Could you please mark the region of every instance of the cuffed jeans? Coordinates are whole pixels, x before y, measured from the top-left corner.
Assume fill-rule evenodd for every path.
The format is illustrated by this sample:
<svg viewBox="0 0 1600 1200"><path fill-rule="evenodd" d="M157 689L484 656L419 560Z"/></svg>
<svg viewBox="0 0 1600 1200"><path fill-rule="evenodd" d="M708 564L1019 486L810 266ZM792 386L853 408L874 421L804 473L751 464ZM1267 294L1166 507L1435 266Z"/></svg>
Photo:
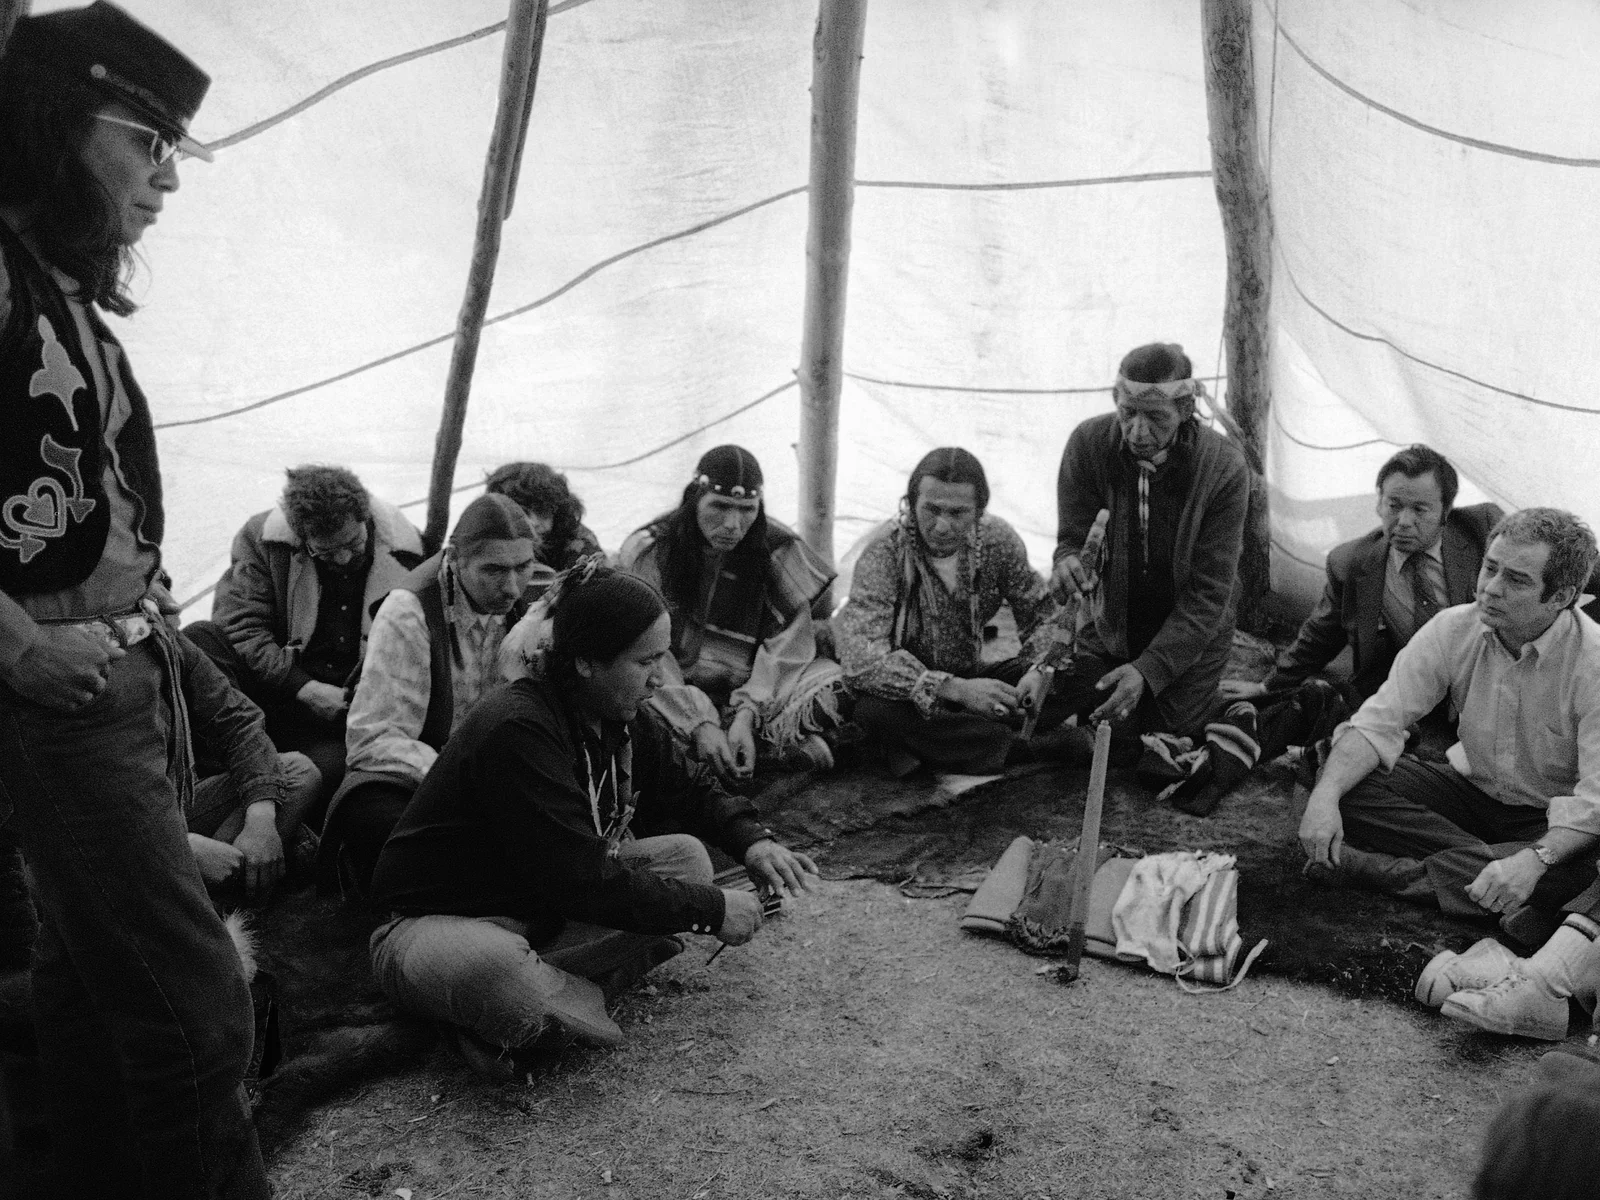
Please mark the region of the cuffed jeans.
<svg viewBox="0 0 1600 1200"><path fill-rule="evenodd" d="M374 931L370 943L373 972L381 988L398 1007L414 1014L465 1028L487 1042L508 1049L526 1045L552 1021L585 1040L610 1046L620 1041L620 1032L606 1014L604 997L596 982L644 961L663 940L660 935L631 933L569 920L558 939L536 949L527 941L527 925L508 917L468 917L441 915L396 918ZM623 858L666 877L702 884L711 884L714 871L704 845L691 835L675 834L625 841L619 850Z"/></svg>
<svg viewBox="0 0 1600 1200"><path fill-rule="evenodd" d="M42 924L33 964L33 995L46 1105L56 1163L55 1186L60 1197L143 1196L156 1200L220 1197L254 1200L271 1195L242 1084L254 1034L251 1001L235 949L209 901L192 854L167 761L172 720L162 657L152 637L110 667L108 688L88 706L70 714L48 711L0 688L0 782L12 810L12 827L31 868Z"/></svg>

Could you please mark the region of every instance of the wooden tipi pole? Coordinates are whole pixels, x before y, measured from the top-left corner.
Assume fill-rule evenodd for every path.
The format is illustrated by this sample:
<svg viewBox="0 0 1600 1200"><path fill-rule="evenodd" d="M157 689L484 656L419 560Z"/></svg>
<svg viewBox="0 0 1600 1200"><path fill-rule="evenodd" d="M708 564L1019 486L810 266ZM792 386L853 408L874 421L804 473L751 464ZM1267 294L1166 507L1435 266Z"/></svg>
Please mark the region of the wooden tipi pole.
<svg viewBox="0 0 1600 1200"><path fill-rule="evenodd" d="M13 27L18 20L29 15L31 0L0 0L0 55L3 53Z"/></svg>
<svg viewBox="0 0 1600 1200"><path fill-rule="evenodd" d="M854 186L857 108L867 0L820 0L814 44L805 309L800 366L799 505L798 531L814 551L832 563L839 404Z"/></svg>
<svg viewBox="0 0 1600 1200"><path fill-rule="evenodd" d="M1203 0L1202 15L1206 87L1214 183L1222 220L1227 256L1227 294L1224 318L1227 380L1226 405L1239 428L1242 448L1254 473L1240 571L1243 588L1240 618L1246 628L1259 625L1259 605L1270 589L1270 527L1264 473L1266 426L1270 411L1269 326L1272 241L1273 233L1266 172L1258 144L1252 33L1252 0Z"/></svg>
<svg viewBox="0 0 1600 1200"><path fill-rule="evenodd" d="M495 274L502 230L519 164L547 16L548 0L512 0L506 31L497 111L483 178L474 248L465 296L460 310L432 468L424 542L430 553L442 545L447 532L451 496L477 351Z"/></svg>

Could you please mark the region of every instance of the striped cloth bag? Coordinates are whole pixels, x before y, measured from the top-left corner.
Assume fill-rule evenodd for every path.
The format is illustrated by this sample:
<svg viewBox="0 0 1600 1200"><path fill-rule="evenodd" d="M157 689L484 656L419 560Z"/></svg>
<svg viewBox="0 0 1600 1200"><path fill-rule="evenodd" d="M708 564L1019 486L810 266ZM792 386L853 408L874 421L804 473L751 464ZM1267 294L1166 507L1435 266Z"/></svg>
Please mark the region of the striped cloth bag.
<svg viewBox="0 0 1600 1200"><path fill-rule="evenodd" d="M1142 857L1130 872L1111 914L1118 959L1144 962L1153 970L1173 976L1185 990L1231 989L1241 983L1267 943L1259 941L1240 964L1239 957L1243 947L1237 919L1238 872L1233 855L1185 851L1175 851Z"/></svg>

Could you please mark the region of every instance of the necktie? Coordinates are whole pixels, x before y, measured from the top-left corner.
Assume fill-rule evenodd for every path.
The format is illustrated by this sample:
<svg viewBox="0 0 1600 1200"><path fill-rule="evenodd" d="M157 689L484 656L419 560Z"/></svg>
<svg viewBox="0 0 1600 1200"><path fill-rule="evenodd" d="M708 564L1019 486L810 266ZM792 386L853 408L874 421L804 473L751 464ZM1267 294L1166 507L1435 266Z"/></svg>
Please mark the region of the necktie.
<svg viewBox="0 0 1600 1200"><path fill-rule="evenodd" d="M1418 551L1409 556L1403 567L1403 573L1408 576L1412 592L1413 633L1440 611L1440 603L1429 578L1425 563L1426 552Z"/></svg>
<svg viewBox="0 0 1600 1200"><path fill-rule="evenodd" d="M1149 521L1150 481L1157 470L1167 459L1169 451L1163 450L1158 452L1149 459L1135 459L1139 469L1137 491L1143 562L1147 567L1149 559L1148 531Z"/></svg>

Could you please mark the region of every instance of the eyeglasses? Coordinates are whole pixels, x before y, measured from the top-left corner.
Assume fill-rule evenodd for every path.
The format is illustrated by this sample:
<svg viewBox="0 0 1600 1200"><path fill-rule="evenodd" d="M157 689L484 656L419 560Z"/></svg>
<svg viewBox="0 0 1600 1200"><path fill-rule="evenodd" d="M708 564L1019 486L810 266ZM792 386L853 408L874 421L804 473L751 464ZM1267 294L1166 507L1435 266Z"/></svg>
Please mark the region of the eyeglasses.
<svg viewBox="0 0 1600 1200"><path fill-rule="evenodd" d="M315 561L330 561L337 565L341 565L341 561L346 562L362 554L365 550L367 542L367 533L364 528L359 536L331 546L321 547L312 546L308 538L305 544L305 553Z"/></svg>
<svg viewBox="0 0 1600 1200"><path fill-rule="evenodd" d="M189 152L181 148L178 138L143 124L104 114L96 113L94 119L107 123L121 126L150 134L149 155L152 165L159 167L176 157L181 161L192 156Z"/></svg>

